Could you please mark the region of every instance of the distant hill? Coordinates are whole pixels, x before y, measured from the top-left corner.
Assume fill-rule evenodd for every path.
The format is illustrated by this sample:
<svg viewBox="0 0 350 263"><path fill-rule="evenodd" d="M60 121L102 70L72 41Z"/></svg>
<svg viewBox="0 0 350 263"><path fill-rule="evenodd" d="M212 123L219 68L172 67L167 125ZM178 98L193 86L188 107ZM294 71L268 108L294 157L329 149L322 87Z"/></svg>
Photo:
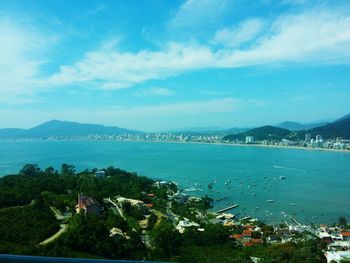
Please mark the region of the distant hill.
<svg viewBox="0 0 350 263"><path fill-rule="evenodd" d="M327 124L323 126L314 128L312 129L301 131L298 132L298 137L300 138L304 138L305 134L308 133L312 135L313 138L317 135L321 135L324 139L330 139L340 137L347 139L349 139L350 137L350 113L334 122Z"/></svg>
<svg viewBox="0 0 350 263"><path fill-rule="evenodd" d="M244 141L246 136L253 136L255 141L256 140L280 140L282 139L290 136L291 132L288 130L273 126L263 126L261 127L252 129L242 133L236 134L232 134L224 137L223 139L226 140L236 140Z"/></svg>
<svg viewBox="0 0 350 263"><path fill-rule="evenodd" d="M297 131L311 129L317 127L323 126L327 124L328 124L328 122L314 123L306 124L302 124L297 122L285 121L285 122L278 124L277 127L285 129L292 131Z"/></svg>
<svg viewBox="0 0 350 263"><path fill-rule="evenodd" d="M0 129L0 138L4 139L7 138L34 138L66 136L77 136L100 135L108 135L131 134L140 133L140 132L117 127L111 127L102 125L92 124L84 124L73 122L63 121L57 120L53 120L29 129Z"/></svg>
<svg viewBox="0 0 350 263"><path fill-rule="evenodd" d="M336 120L335 122L340 121L347 119L349 119L350 118L350 114L348 114Z"/></svg>
<svg viewBox="0 0 350 263"><path fill-rule="evenodd" d="M233 140L237 139L244 142L246 136L253 136L255 140L280 140L284 138L289 139L295 140L297 139L302 140L305 138L305 134L309 133L314 139L317 135L321 135L325 139L333 139L339 137L346 139L350 139L350 113L334 122L326 124L322 126L313 128L296 131L292 131L278 127L272 126L265 126L249 130L245 132L236 134L231 134L224 137L224 140ZM294 123L290 124L290 122L283 127L290 125L294 125Z"/></svg>
<svg viewBox="0 0 350 263"><path fill-rule="evenodd" d="M223 135L236 134L237 134L245 132L251 129L249 128L242 128L235 127L225 130L219 132Z"/></svg>
<svg viewBox="0 0 350 263"><path fill-rule="evenodd" d="M216 127L201 127L197 128L190 128L174 131L170 132L176 134L195 135L225 135L241 133L246 131L250 129L248 128L240 128L236 127L224 130L221 129Z"/></svg>

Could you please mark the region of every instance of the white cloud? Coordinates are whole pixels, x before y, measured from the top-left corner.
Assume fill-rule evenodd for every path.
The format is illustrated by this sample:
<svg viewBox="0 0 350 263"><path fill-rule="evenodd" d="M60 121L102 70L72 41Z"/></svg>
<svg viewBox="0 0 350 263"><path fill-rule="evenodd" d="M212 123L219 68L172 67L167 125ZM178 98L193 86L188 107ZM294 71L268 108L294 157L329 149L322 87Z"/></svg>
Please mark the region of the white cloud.
<svg viewBox="0 0 350 263"><path fill-rule="evenodd" d="M222 61L225 66L230 67L235 66L237 67L263 64L267 63L294 62L319 63L350 63L350 16L341 12L313 10L315 11L300 14L283 16L275 20L270 27L265 36L262 36L251 49L245 50L237 50L225 51L226 55L226 59Z"/></svg>
<svg viewBox="0 0 350 263"><path fill-rule="evenodd" d="M185 29L197 27L207 26L208 23L214 23L221 19L227 10L230 4L230 0L187 0L179 9L172 19L169 22L168 26L172 29L187 28Z"/></svg>
<svg viewBox="0 0 350 263"><path fill-rule="evenodd" d="M62 66L59 72L51 76L47 81L47 85L62 85L73 84L88 85L99 88L106 89L120 89L129 87L135 84L144 82L153 79L162 79L173 75L182 71L208 67L207 62L213 60L213 54L209 47L192 44L188 46L174 43L169 43L165 49L161 51L150 51L144 50L137 53L123 53L118 51L104 50L102 49L90 52L85 55L84 59L73 65L67 66ZM203 60L206 62L204 65Z"/></svg>
<svg viewBox="0 0 350 263"><path fill-rule="evenodd" d="M155 87L153 88L143 89L136 94L139 96L174 96L175 94L175 92L167 88L159 87Z"/></svg>
<svg viewBox="0 0 350 263"><path fill-rule="evenodd" d="M212 68L230 68L252 66L272 63L279 64L287 62L308 63L350 63L350 15L338 10L313 10L313 11L290 15L282 15L265 27L264 33L256 37L263 22L254 19L245 21L232 31L219 31L216 36L229 46L215 49L209 45L194 43L178 43L170 42L162 49L158 51L143 50L138 52L122 52L117 49L98 49L86 54L82 60L72 65L65 65L61 67L60 71L50 77L47 81L47 85L59 86L72 84L105 89L118 89L125 88L154 79L164 79L178 74L185 71ZM235 46L253 39L246 48L241 49ZM232 39L228 36L232 33Z"/></svg>
<svg viewBox="0 0 350 263"><path fill-rule="evenodd" d="M282 15L271 22L264 21L254 18L243 21L235 27L219 29L213 39L222 46L212 46L208 43L189 42L183 43L168 42L158 51L143 50L136 52L123 52L118 48L119 38L105 43L99 48L86 53L81 60L69 65L62 65L58 71L48 77L43 76L40 70L43 65L45 51L53 40L36 28L6 20L0 20L0 88L1 94L0 103L28 102L32 100L34 95L43 89L75 85L81 87L110 90L123 89L151 80L168 78L186 71L214 68L232 68L252 66L266 64L276 64L280 65L287 62L304 63L350 63L350 15L346 10L334 9L316 9L299 13ZM220 13L227 2L219 2L216 8L213 1L199 1L189 0L183 5L175 16L172 23L185 23L185 17L193 13L192 21L200 21L212 9L213 17ZM243 43L250 43L242 48Z"/></svg>
<svg viewBox="0 0 350 263"><path fill-rule="evenodd" d="M12 20L0 18L0 90L1 94L0 99L0 103L12 104L23 103L31 101L33 95L38 87L38 82L40 75L40 66L44 63L42 54L43 54L48 44L56 40L44 35L36 29L28 25L24 26L17 23Z"/></svg>
<svg viewBox="0 0 350 263"><path fill-rule="evenodd" d="M213 41L214 44L219 44L230 47L235 48L240 46L243 44L256 38L263 28L264 24L263 20L255 18L251 18L242 22L238 26L231 28L225 28L216 32Z"/></svg>

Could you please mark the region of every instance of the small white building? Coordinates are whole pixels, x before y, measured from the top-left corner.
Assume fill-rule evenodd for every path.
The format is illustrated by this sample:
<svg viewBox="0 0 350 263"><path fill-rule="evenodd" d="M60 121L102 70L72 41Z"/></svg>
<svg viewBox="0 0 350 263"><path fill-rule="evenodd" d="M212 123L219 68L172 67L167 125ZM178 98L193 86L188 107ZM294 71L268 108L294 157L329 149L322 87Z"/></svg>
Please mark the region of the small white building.
<svg viewBox="0 0 350 263"><path fill-rule="evenodd" d="M342 260L350 260L350 251L328 251L324 254L327 260L327 263L336 262L340 262Z"/></svg>
<svg viewBox="0 0 350 263"><path fill-rule="evenodd" d="M179 232L180 233L182 234L185 230L185 228L190 227L197 227L201 226L197 223L189 220L190 219L184 218L184 220L179 221L179 222L176 228Z"/></svg>
<svg viewBox="0 0 350 263"><path fill-rule="evenodd" d="M95 176L98 178L102 178L106 176L106 172L102 170L100 171L95 172Z"/></svg>

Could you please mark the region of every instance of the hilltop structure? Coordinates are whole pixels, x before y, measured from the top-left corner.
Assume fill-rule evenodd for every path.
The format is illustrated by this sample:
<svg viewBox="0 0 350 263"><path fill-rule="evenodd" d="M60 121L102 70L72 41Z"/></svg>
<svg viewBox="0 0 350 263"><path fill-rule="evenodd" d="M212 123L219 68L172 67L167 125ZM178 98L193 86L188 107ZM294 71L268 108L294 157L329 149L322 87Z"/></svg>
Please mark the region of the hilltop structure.
<svg viewBox="0 0 350 263"><path fill-rule="evenodd" d="M97 202L93 199L84 195L85 194L78 194L78 204L76 205L76 209L77 213L85 212L85 214L100 214L101 208Z"/></svg>

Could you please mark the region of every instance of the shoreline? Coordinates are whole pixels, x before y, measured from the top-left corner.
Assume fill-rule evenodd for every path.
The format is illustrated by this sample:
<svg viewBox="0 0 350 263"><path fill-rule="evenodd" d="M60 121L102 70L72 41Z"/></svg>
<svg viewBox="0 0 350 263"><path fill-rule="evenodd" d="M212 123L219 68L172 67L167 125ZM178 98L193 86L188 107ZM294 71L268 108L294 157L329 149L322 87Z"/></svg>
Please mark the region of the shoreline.
<svg viewBox="0 0 350 263"><path fill-rule="evenodd" d="M16 142L20 141L24 142L31 141L52 141L56 142L60 141L75 141L73 142L81 141L88 142L86 141L98 142L102 141L103 142L107 141L110 142L140 142L161 143L165 143L186 144L209 145L227 146L240 147L252 147L269 148L282 149L305 150L314 151L329 152L350 153L350 150L343 149L323 148L317 148L297 146L286 146L274 145L252 144L235 144L219 142L209 143L211 142L197 142L189 141L191 142L177 141L173 141L139 140L84 140L85 139L77 140L64 140L54 139L50 140L42 139L0 139L0 142Z"/></svg>

